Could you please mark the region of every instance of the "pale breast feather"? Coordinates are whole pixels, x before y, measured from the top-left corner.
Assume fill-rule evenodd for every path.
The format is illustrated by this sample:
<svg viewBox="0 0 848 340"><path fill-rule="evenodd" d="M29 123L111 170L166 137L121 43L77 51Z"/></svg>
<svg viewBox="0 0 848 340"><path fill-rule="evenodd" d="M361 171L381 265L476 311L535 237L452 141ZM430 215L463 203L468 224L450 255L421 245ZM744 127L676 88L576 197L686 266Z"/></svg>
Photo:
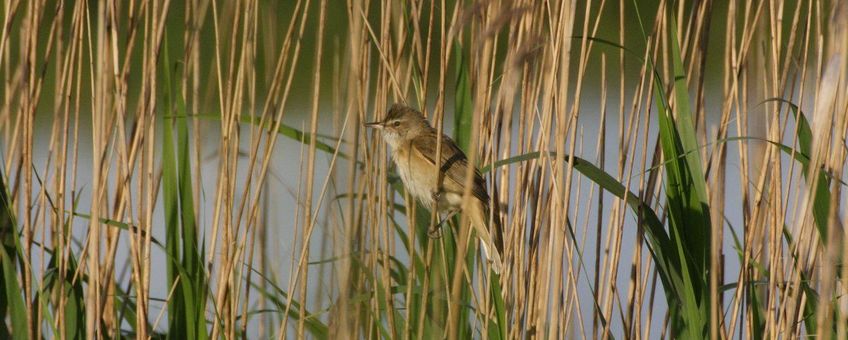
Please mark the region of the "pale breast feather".
<svg viewBox="0 0 848 340"><path fill-rule="evenodd" d="M419 164L408 164L415 161L408 152L394 152L393 159L397 165L397 170L406 189L413 198L418 199L427 209L432 208L433 204L433 198L432 194L428 188L433 187L434 180L430 180L430 177L435 177L430 174L431 167L423 167ZM411 170L415 169L419 171Z"/></svg>

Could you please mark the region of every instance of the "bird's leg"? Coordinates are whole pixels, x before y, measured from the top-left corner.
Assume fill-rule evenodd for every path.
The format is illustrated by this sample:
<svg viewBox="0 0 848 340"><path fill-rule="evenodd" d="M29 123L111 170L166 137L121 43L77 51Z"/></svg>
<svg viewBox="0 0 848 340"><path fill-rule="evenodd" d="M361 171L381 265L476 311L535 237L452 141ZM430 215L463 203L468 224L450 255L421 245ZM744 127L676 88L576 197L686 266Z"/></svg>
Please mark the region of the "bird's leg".
<svg viewBox="0 0 848 340"><path fill-rule="evenodd" d="M442 234L441 233L441 226L442 225L438 224L428 229L428 236L433 239L436 239L441 238Z"/></svg>
<svg viewBox="0 0 848 340"><path fill-rule="evenodd" d="M432 238L440 238L442 235L442 226L455 215L460 210L456 209L448 211L447 216L443 219L441 219L438 223L428 230L428 236Z"/></svg>
<svg viewBox="0 0 848 340"><path fill-rule="evenodd" d="M441 229L442 221L439 222L428 229L428 236L435 239L441 237ZM433 201L432 208L438 210L438 204L442 194L442 191L439 189L435 190L431 193L431 197Z"/></svg>

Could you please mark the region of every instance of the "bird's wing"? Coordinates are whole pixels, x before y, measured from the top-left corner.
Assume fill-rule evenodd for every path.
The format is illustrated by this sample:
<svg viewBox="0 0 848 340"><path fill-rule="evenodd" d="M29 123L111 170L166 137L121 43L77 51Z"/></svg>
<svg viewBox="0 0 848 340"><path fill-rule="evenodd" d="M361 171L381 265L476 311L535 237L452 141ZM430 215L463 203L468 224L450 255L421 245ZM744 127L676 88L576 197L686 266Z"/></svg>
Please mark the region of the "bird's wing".
<svg viewBox="0 0 848 340"><path fill-rule="evenodd" d="M467 158L460 148L448 137L443 135L441 142L441 155L440 159L439 170L443 175L443 183L453 182L456 188L460 188L465 185L466 173L468 163ZM412 141L413 150L418 153L431 164L435 164L436 146L436 132L423 135ZM489 196L486 190L485 182L475 166L473 176L474 176L473 185L471 193L483 202L488 202Z"/></svg>

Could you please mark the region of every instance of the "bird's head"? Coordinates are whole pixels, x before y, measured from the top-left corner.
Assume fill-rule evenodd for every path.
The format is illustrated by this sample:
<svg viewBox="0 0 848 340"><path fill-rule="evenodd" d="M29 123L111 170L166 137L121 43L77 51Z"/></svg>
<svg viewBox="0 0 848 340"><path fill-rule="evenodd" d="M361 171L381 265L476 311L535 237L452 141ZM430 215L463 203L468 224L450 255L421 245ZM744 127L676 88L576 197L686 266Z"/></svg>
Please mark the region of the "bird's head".
<svg viewBox="0 0 848 340"><path fill-rule="evenodd" d="M377 121L364 124L365 126L379 130L385 140L393 149L402 144L410 141L431 128L425 117L418 111L410 107L400 104L393 104L384 119Z"/></svg>

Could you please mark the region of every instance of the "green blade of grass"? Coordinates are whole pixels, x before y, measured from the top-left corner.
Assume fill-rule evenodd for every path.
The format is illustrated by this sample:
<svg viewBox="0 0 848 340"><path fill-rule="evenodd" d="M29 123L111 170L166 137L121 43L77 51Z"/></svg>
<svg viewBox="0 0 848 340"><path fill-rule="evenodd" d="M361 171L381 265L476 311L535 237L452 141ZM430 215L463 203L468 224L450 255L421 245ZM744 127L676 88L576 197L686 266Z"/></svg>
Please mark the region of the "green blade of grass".
<svg viewBox="0 0 848 340"><path fill-rule="evenodd" d="M496 325L489 325L489 339L507 339L509 335L507 328L507 315L505 307L505 302L503 298L502 289L498 280L493 279L489 282L490 284L491 298L494 303L495 315L495 319Z"/></svg>
<svg viewBox="0 0 848 340"><path fill-rule="evenodd" d="M831 194L829 188L830 183L825 173L820 171L814 184L815 190L813 201L813 217L821 238L825 244L828 240L828 216L830 209ZM800 152L805 155L808 159L811 154L813 140L811 128L805 116L798 106L791 102L780 98L770 98L760 103L773 102L777 102L785 104L789 106L796 121L796 130ZM802 162L803 175L806 179L811 173L808 162Z"/></svg>
<svg viewBox="0 0 848 340"><path fill-rule="evenodd" d="M52 256L49 263L43 279L45 292L51 292L58 288L65 297L65 304L63 309L55 311L58 313L63 313L64 325L64 329L60 330L54 330L54 334L59 335L61 331L67 339L83 339L85 336L85 308L82 280L68 280L68 277L64 277L64 280L60 281L59 274L58 256ZM75 273L77 269L77 264L73 253L68 253L66 273ZM136 321L132 319L130 325L134 327ZM116 288L116 292L121 290Z"/></svg>
<svg viewBox="0 0 848 340"><path fill-rule="evenodd" d="M643 226L648 242L648 248L654 260L657 264L658 272L666 292L670 299L679 299L683 297L678 295L684 283L679 258L675 257L673 245L661 222L654 211L634 193L627 190L623 184L607 173L590 162L577 156L571 156L573 168L608 192L621 199L625 199L626 204L633 210L637 217L637 222ZM562 162L570 158L566 155L560 156L553 152L531 152L495 162L491 165L483 168L486 172L498 167L544 157L555 158Z"/></svg>
<svg viewBox="0 0 848 340"><path fill-rule="evenodd" d="M27 339L27 322L26 311L23 299L23 291L17 277L17 271L14 263L4 247L0 247L0 266L2 266L2 294L0 294L0 304L3 308L3 319L7 316L11 319L11 331L6 328L5 320L0 326L1 332L14 339Z"/></svg>
<svg viewBox="0 0 848 340"><path fill-rule="evenodd" d="M166 86L163 94L166 99L167 110L176 110L177 118L167 119L164 125L162 165L163 170L162 185L166 223L166 237L165 248L169 259L167 267L169 285L179 285L168 305L169 335L194 339L204 339L208 338L205 314L207 288L202 256L199 250L201 246L198 239L191 180L187 117L184 103L179 90L173 91L169 69L170 61L167 48L168 44L164 44L163 55L163 74ZM175 144L173 132L176 127L177 139Z"/></svg>
<svg viewBox="0 0 848 340"><path fill-rule="evenodd" d="M670 219L669 232L673 245L669 253L671 262L678 264L677 270L682 276L683 284L670 287L675 293L667 296L669 306L672 310L670 321L672 329L672 334L692 338L705 337L709 323L709 280L708 265L710 250L710 220L704 175L698 154L688 155L686 150L697 149L694 125L689 108L689 95L676 30L676 19L671 14L670 37L674 80L672 88L675 99L675 110L673 115L668 101L662 92L665 85L651 60L645 61L653 78L654 97L658 107L658 123L660 130L660 144L665 160L674 160L665 167L666 173L665 191ZM648 42L638 3L634 0L636 15L644 42Z"/></svg>
<svg viewBox="0 0 848 340"><path fill-rule="evenodd" d="M0 263L2 274L2 280L0 280L0 325L0 338L26 339L27 335L27 316L23 298L22 286L18 280L16 262L19 246L13 212L5 183L5 176L0 171L0 243ZM11 322L11 331L7 326L5 320L8 315Z"/></svg>
<svg viewBox="0 0 848 340"><path fill-rule="evenodd" d="M204 266L205 256L203 249L204 241L199 237L194 208L193 187L191 169L187 118L177 118L176 122L177 134L177 145L178 175L179 187L178 191L182 240L182 266L189 274L189 279L182 282L184 290L190 291L190 295L191 301L187 301L188 312L189 336L195 339L208 339L205 315L206 303L208 290ZM177 96L177 107L178 113L186 113L186 107L182 96Z"/></svg>
<svg viewBox="0 0 848 340"><path fill-rule="evenodd" d="M180 247L181 241L180 234L178 185L176 171L176 162L173 149L174 145L170 124L165 124L163 135L163 152L162 160L163 172L162 179L163 201L165 213L165 222L166 230L165 247L168 258L167 265L167 280L169 288L177 283L180 275L179 264L181 257ZM185 302L181 289L176 289L168 304L169 335L177 337L188 337L188 327L185 312Z"/></svg>
<svg viewBox="0 0 848 340"><path fill-rule="evenodd" d="M660 142L664 158L674 160L665 167L666 177L665 190L670 222L669 229L683 279L683 285L676 288L681 299L679 314L683 320L672 320L674 328L691 339L705 336L709 323L708 307L709 289L710 219L707 200L705 181L699 155L695 153L686 154L686 150L697 149L697 139L689 106L689 96L685 73L676 31L676 20L672 17L670 28L670 35L674 81L672 89L675 100L674 115L671 107L661 91L664 87L663 82L655 76L654 93L658 107ZM670 301L670 308L674 308L674 301Z"/></svg>
<svg viewBox="0 0 848 340"><path fill-rule="evenodd" d="M470 142L473 119L473 99L472 101L469 67L467 64L470 51L457 41L454 47L454 52L457 57L456 60L457 77L456 82L454 116L454 139L459 147L467 152L472 151L468 149Z"/></svg>
<svg viewBox="0 0 848 340"><path fill-rule="evenodd" d="M281 122L276 131L278 134L306 145L310 144L313 138L319 137L282 123ZM264 129L271 129L274 125L275 121L268 120L262 125L262 117L249 115L241 115L238 122L259 126ZM336 154L343 159L350 159L350 156L340 151L336 151L335 147L316 139L316 150L331 154ZM168 115L166 118L175 118L182 119L191 117L212 120L221 120L220 114L197 114L191 115L183 114Z"/></svg>
<svg viewBox="0 0 848 340"><path fill-rule="evenodd" d="M288 309L290 318L297 320L301 317L299 311L301 311L300 302L294 299L291 300L291 308L287 308L288 302L290 295L281 288L271 279L266 276L259 270L257 270L251 266L248 266L251 271L267 284L267 289L262 285L256 282L249 282L250 286L267 299L272 304L276 307L275 312L282 313ZM318 339L327 339L329 335L329 326L323 323L317 318L315 313L308 313L304 316L307 331L313 336Z"/></svg>

